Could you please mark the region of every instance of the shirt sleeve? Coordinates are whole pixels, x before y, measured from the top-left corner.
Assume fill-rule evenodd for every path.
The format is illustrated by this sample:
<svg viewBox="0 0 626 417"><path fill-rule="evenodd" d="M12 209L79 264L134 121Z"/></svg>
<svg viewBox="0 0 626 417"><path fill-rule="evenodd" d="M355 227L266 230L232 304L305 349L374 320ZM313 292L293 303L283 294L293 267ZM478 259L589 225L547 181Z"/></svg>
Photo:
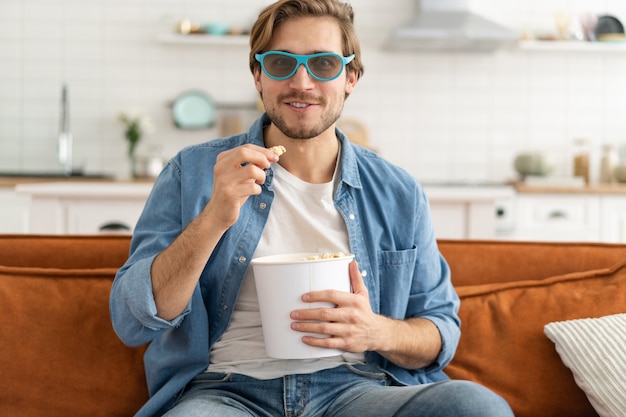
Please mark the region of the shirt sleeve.
<svg viewBox="0 0 626 417"><path fill-rule="evenodd" d="M442 343L442 348L436 360L426 371L441 370L451 361L456 351L460 338L460 320L458 316L460 301L451 281L450 268L438 248L430 215L429 204L424 193L420 190L419 197L420 214L417 219L416 232L416 240L419 250L414 275L408 312L409 316L425 318L433 322L439 330Z"/></svg>
<svg viewBox="0 0 626 417"><path fill-rule="evenodd" d="M116 275L110 294L110 313L114 329L123 342L132 346L142 345L151 341L163 331L179 325L184 318L191 310L191 301L179 316L170 321L158 317L153 293L151 271L152 264L158 253L167 248L181 231L180 199L175 196L180 194L180 184L175 166L170 162L158 178L148 199L136 227L131 243L130 257Z"/></svg>

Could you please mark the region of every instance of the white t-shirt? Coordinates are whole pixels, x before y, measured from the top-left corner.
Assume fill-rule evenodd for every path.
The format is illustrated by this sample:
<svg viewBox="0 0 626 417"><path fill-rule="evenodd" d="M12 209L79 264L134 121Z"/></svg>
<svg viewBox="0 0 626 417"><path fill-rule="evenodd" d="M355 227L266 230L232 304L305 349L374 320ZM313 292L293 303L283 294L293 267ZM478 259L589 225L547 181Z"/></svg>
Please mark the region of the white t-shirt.
<svg viewBox="0 0 626 417"><path fill-rule="evenodd" d="M343 220L333 203L334 181L322 184L312 184L301 180L291 174L278 164L272 166L274 172L273 187L275 195L266 225L254 257L288 253L308 252L331 253L340 251L350 253L347 231ZM210 358L211 362L207 371L244 374L260 379L271 379L290 374L310 373L334 367L344 363L363 362L363 355L346 353L336 356L321 358L297 360L276 359L266 356L258 303L252 268L248 267L227 331L211 348Z"/></svg>

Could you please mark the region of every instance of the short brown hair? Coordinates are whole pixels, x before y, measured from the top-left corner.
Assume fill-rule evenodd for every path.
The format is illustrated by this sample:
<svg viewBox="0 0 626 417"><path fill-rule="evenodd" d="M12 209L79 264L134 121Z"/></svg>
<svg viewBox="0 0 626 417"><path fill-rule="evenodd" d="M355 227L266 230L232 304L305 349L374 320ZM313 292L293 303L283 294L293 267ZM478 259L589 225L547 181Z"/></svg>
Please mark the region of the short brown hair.
<svg viewBox="0 0 626 417"><path fill-rule="evenodd" d="M259 63L255 58L255 54L266 52L271 41L275 28L290 18L303 17L329 17L335 19L338 23L343 36L343 49L342 54L346 56L354 54L355 58L346 67L347 71L356 71L359 78L363 75L364 69L361 59L360 44L354 26L354 13L352 7L349 3L338 0L279 0L263 10L251 29L250 38L250 44L249 65L252 72L259 68Z"/></svg>

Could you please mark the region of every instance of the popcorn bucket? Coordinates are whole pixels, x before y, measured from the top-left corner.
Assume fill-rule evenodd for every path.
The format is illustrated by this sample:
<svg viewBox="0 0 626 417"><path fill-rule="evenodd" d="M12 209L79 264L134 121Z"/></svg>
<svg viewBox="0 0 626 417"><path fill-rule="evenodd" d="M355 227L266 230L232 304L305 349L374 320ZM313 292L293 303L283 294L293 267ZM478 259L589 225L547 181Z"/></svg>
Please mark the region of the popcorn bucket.
<svg viewBox="0 0 626 417"><path fill-rule="evenodd" d="M297 309L328 307L335 307L328 303L305 303L300 299L305 292L333 289L350 293L349 264L355 256L341 254L334 258L321 259L321 254L305 253L278 255L255 258L251 262L253 270L261 317L266 352L269 357L284 359L300 359L333 356L345 353L340 350L315 347L304 344L301 339L308 333L294 331L290 327L291 323L290 312ZM310 335L317 337L324 337L316 334Z"/></svg>

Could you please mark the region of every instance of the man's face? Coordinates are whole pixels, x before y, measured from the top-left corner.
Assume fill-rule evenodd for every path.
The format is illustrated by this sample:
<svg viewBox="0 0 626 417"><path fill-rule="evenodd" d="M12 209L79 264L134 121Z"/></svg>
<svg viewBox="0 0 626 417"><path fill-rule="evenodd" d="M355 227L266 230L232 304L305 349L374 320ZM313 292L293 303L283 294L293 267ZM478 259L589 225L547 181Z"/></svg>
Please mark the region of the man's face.
<svg viewBox="0 0 626 417"><path fill-rule="evenodd" d="M319 81L309 75L305 67L301 65L293 77L283 80L275 80L267 76L260 68L255 73L255 86L262 96L265 109L270 119L284 135L296 139L307 139L316 137L329 129L341 115L346 95L352 92L357 81L356 73L347 73L345 67L339 77L330 81ZM280 51L303 55L324 52L332 52L343 56L341 31L338 25L333 19L306 17L287 20L276 29L269 50Z"/></svg>

